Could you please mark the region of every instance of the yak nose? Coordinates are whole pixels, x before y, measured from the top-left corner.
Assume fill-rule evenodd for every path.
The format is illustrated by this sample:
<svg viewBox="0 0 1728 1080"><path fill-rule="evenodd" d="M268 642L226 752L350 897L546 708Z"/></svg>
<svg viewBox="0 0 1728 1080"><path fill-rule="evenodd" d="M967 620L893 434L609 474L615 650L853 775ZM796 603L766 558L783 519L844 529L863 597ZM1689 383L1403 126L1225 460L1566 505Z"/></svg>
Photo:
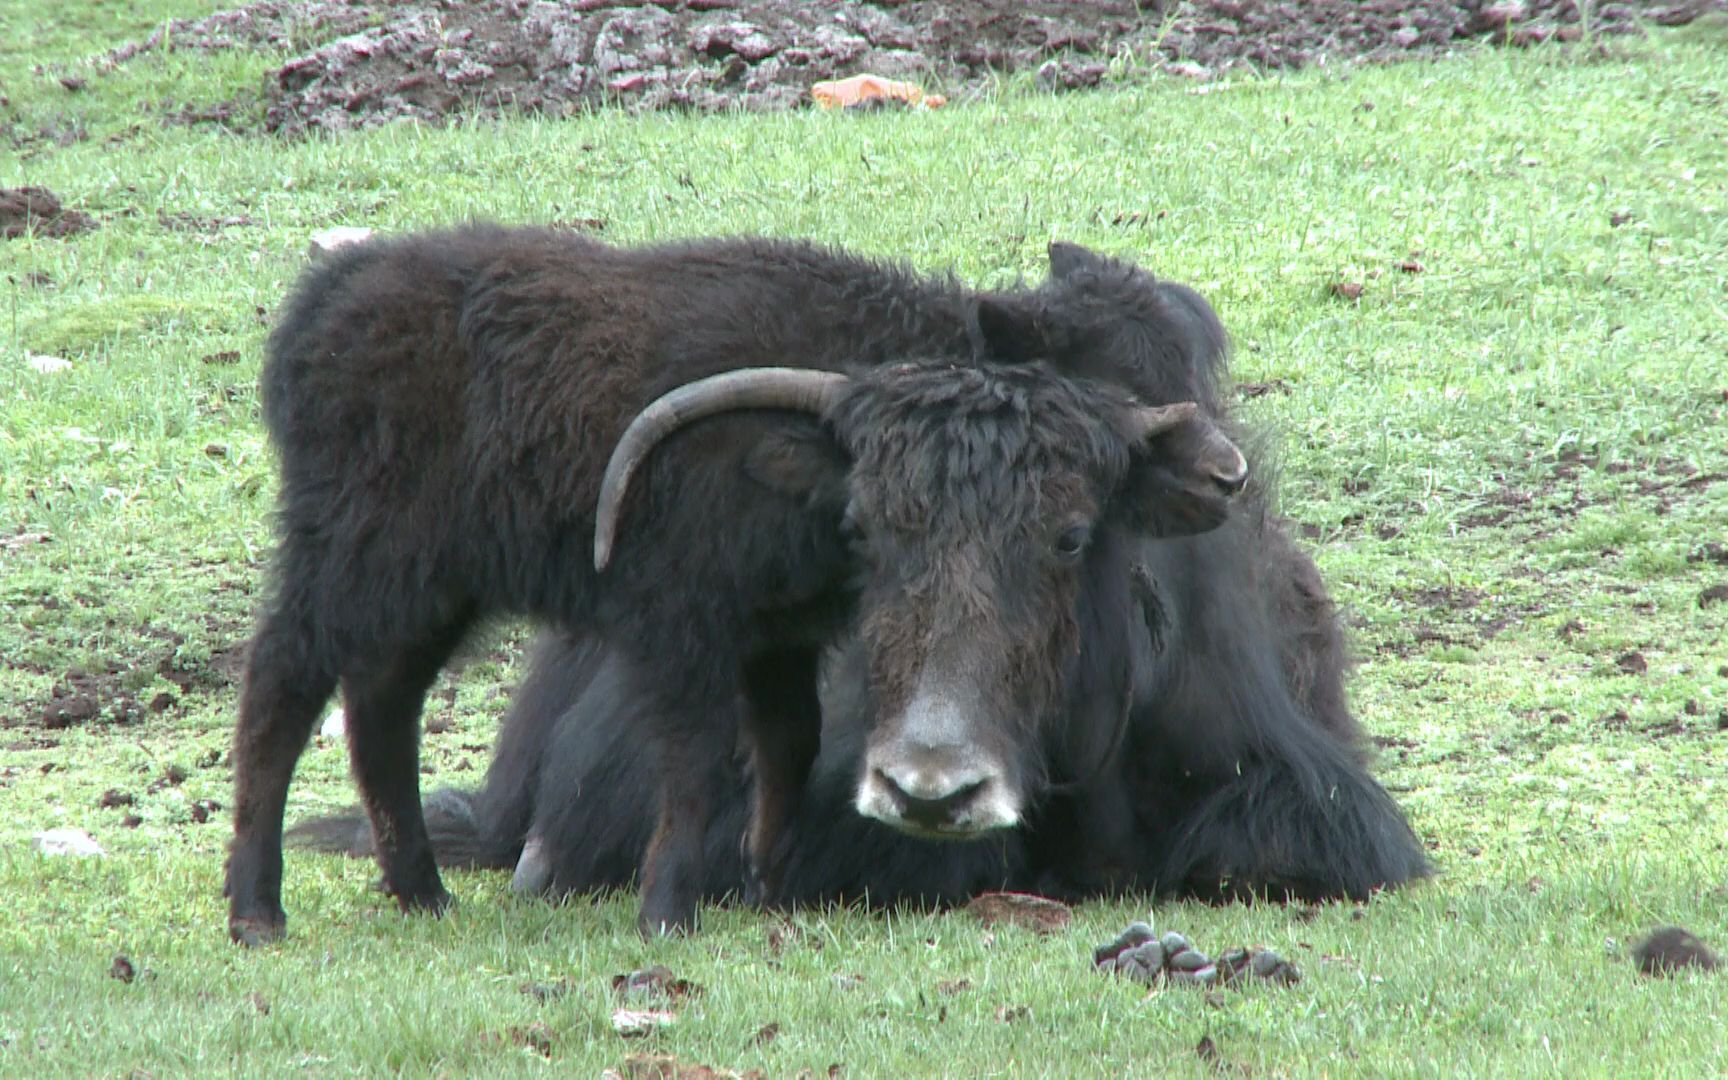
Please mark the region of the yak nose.
<svg viewBox="0 0 1728 1080"><path fill-rule="evenodd" d="M874 770L875 775L902 820L912 828L935 831L952 829L969 817L969 811L983 794L989 778L973 770L956 773L935 768L920 768L909 766L892 766Z"/></svg>
<svg viewBox="0 0 1728 1080"><path fill-rule="evenodd" d="M961 747L909 747L902 744L887 752L870 754L855 805L859 813L912 833L964 837L1018 824L1020 800L1000 768Z"/></svg>
<svg viewBox="0 0 1728 1080"><path fill-rule="evenodd" d="M1212 467L1211 476L1215 484L1226 494L1232 496L1240 493L1245 486L1248 478L1248 467L1245 457L1232 446L1229 454Z"/></svg>

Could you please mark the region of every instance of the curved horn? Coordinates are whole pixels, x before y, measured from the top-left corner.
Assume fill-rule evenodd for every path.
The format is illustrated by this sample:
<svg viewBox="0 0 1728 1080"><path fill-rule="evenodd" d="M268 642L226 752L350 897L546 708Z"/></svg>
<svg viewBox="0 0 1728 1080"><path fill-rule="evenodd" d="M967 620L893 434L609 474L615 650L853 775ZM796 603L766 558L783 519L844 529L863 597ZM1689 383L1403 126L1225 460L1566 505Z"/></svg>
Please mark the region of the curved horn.
<svg viewBox="0 0 1728 1080"><path fill-rule="evenodd" d="M1133 409L1130 417L1128 434L1131 441L1143 441L1170 430L1198 415L1199 407L1194 401L1161 406L1139 406Z"/></svg>
<svg viewBox="0 0 1728 1080"><path fill-rule="evenodd" d="M697 380L673 389L649 404L632 420L618 440L607 465L597 503L593 562L598 572L609 565L623 502L632 475L660 441L686 424L723 412L750 409L782 409L822 414L849 380L842 373L782 367L738 369Z"/></svg>
<svg viewBox="0 0 1728 1080"><path fill-rule="evenodd" d="M1200 451L1197 463L1222 489L1232 494L1240 491L1247 481L1248 465L1240 450L1216 425L1208 423L1204 432L1204 449ZM1141 406L1134 409L1129 421L1130 433L1143 440L1152 438L1201 415L1197 403L1184 402L1165 406Z"/></svg>
<svg viewBox="0 0 1728 1080"><path fill-rule="evenodd" d="M1243 458L1241 449L1213 423L1207 422L1201 435L1201 443L1194 453L1194 464L1224 490L1235 495L1248 480L1248 458ZM1128 431L1143 440L1163 434L1177 425L1201 416L1198 404L1186 400L1176 404L1141 405L1128 419Z"/></svg>

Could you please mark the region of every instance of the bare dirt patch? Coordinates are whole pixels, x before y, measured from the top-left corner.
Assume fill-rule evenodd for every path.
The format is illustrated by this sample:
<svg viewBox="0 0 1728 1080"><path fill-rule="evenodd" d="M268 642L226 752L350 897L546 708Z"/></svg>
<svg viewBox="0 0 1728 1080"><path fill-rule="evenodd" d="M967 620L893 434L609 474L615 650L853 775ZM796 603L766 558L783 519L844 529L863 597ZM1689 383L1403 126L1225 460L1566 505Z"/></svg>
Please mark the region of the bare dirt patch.
<svg viewBox="0 0 1728 1080"><path fill-rule="evenodd" d="M526 111L560 115L608 104L634 108L781 109L807 103L814 82L865 73L920 82L956 96L975 91L1004 73L1034 72L1041 85L1060 90L1094 87L1113 74L1158 69L1201 80L1241 65L1269 69L1434 56L1475 40L1517 46L1635 32L1642 25L1679 25L1724 6L1724 0L1595 4L1586 28L1574 0L1097 0L1085 3L1026 0L623 0L475 0L263 0L203 19L177 21L143 41L123 45L105 58L113 65L159 49L267 48L294 54L268 82L264 126L269 131L347 130L404 118L437 123L454 114ZM217 120L233 126L237 117L226 111Z"/></svg>
<svg viewBox="0 0 1728 1080"><path fill-rule="evenodd" d="M84 212L65 208L57 195L45 187L28 186L17 188L0 188L0 234L9 240L28 235L55 238L65 237L96 229L96 219Z"/></svg>
<svg viewBox="0 0 1728 1080"><path fill-rule="evenodd" d="M111 659L97 669L73 668L66 671L56 682L35 716L36 726L46 730L58 730L95 722L125 724L139 721L149 715L167 712L187 697L224 690L236 684L244 662L244 642L216 651L206 660L190 661L178 653L186 638L175 631L146 626L140 636L149 642L144 655L125 661ZM174 688L151 690L146 696L136 689L139 671L150 671ZM13 723L0 721L0 727L15 727Z"/></svg>

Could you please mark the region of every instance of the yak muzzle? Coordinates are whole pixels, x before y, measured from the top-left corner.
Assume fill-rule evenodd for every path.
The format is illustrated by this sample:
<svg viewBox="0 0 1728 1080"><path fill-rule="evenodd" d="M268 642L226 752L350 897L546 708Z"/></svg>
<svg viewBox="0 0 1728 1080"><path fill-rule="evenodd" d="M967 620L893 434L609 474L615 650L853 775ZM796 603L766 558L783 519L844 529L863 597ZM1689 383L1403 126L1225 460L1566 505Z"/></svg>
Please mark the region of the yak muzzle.
<svg viewBox="0 0 1728 1080"><path fill-rule="evenodd" d="M881 752L871 752L866 759L865 773L854 805L861 815L874 818L908 833L923 836L964 838L999 828L1011 828L1019 822L1018 802L1002 769L987 762L969 747L897 743Z"/></svg>

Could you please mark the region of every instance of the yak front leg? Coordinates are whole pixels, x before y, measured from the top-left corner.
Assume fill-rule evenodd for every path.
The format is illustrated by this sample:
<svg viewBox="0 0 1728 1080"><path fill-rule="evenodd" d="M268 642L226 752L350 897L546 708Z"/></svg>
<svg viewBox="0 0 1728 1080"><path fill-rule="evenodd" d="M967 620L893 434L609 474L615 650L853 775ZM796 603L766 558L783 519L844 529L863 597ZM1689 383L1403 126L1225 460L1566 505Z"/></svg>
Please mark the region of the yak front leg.
<svg viewBox="0 0 1728 1080"><path fill-rule="evenodd" d="M780 901L785 863L789 855L789 833L820 745L821 717L817 686L818 658L815 649L801 648L762 654L746 665L745 676L747 704L744 716L744 733L753 771L752 814L745 842L747 865L746 899L769 906Z"/></svg>
<svg viewBox="0 0 1728 1080"><path fill-rule="evenodd" d="M653 738L659 766L657 826L644 857L641 873L642 902L637 926L644 936L685 933L695 928L697 906L706 889L706 838L723 792L727 767L736 745L736 697L729 697L725 706L661 714L661 728Z"/></svg>

